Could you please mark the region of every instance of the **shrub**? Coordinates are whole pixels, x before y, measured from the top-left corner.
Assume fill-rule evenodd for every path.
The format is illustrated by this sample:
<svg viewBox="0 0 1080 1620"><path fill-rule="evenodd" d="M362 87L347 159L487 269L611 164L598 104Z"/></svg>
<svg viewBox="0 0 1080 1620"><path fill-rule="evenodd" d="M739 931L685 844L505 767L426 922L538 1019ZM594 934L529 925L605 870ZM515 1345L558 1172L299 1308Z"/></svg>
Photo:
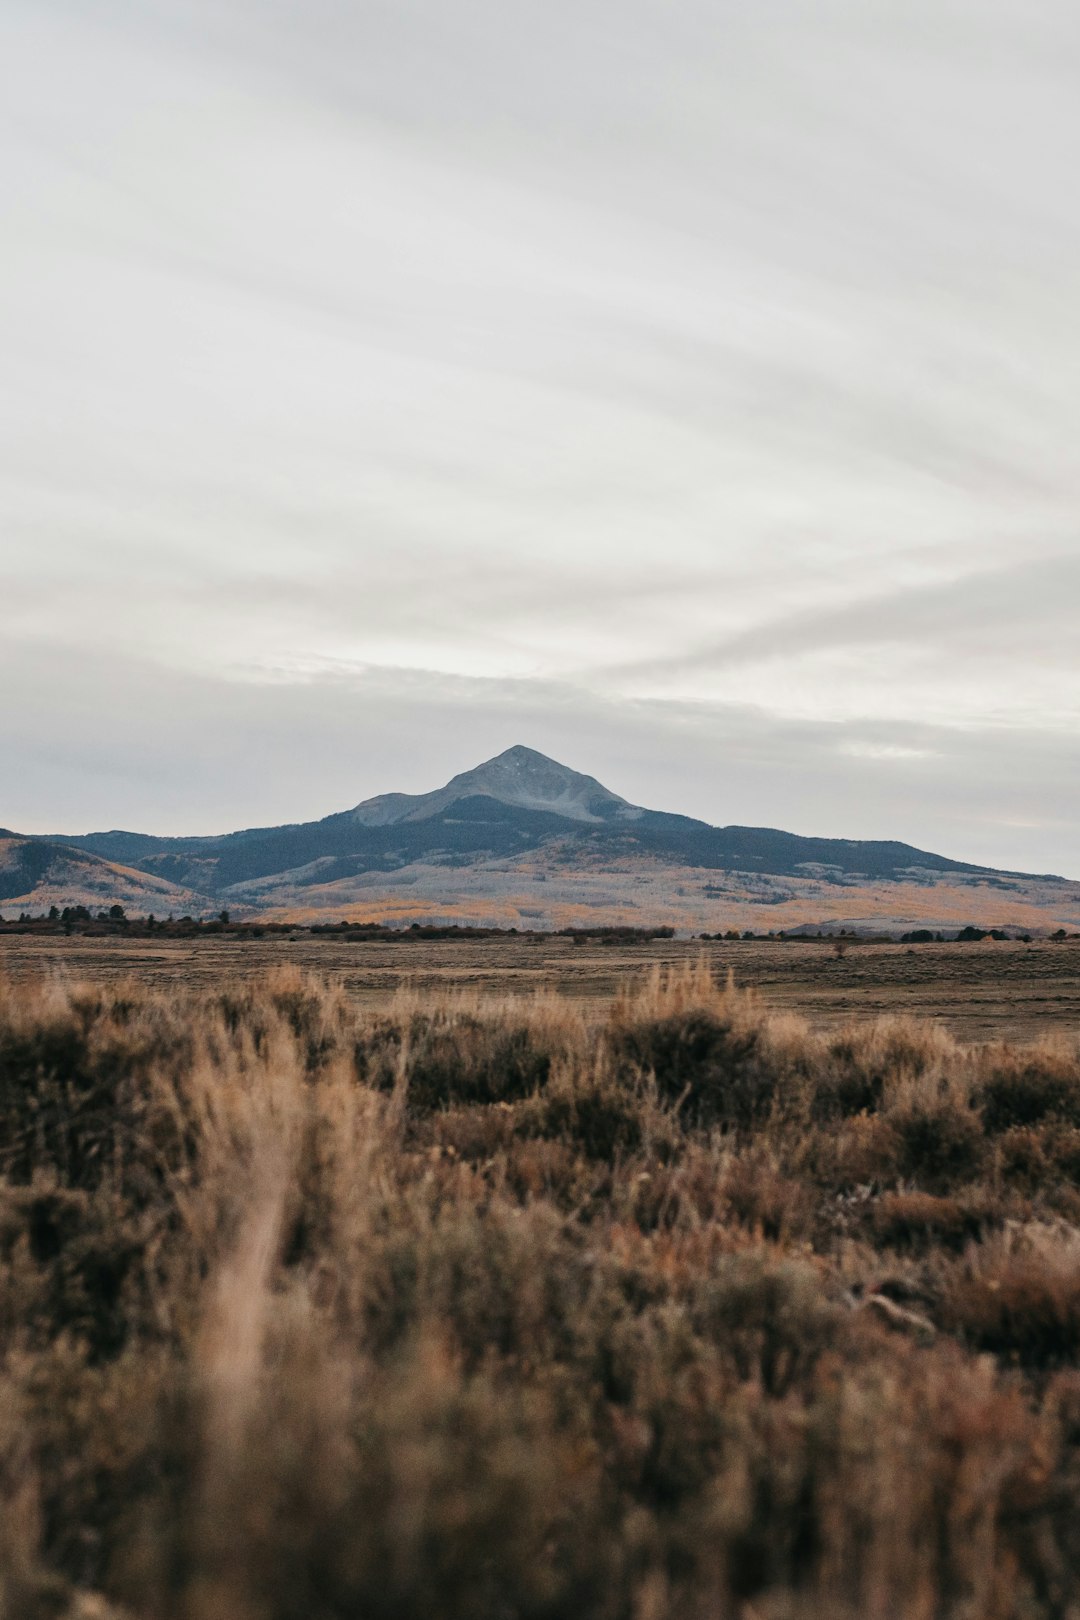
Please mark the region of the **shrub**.
<svg viewBox="0 0 1080 1620"><path fill-rule="evenodd" d="M987 1130L996 1133L1053 1119L1080 1126L1080 1062L1063 1053L1038 1052L1027 1055L1006 1052L995 1063L980 1087L979 1104Z"/></svg>
<svg viewBox="0 0 1080 1620"><path fill-rule="evenodd" d="M1002 1235L974 1248L957 1273L947 1283L943 1298L943 1320L973 1348L1009 1358L1027 1366L1046 1368L1074 1362L1080 1350L1080 1238L1074 1228L1032 1224L1010 1226Z"/></svg>
<svg viewBox="0 0 1080 1620"><path fill-rule="evenodd" d="M985 1163L986 1145L979 1120L968 1108L949 1099L942 1099L939 1103L922 1106L912 1104L891 1111L886 1118L895 1143L893 1167L899 1177L917 1182L928 1191L946 1189L958 1182L973 1180Z"/></svg>
<svg viewBox="0 0 1080 1620"><path fill-rule="evenodd" d="M748 1127L768 1116L776 1079L760 1066L756 1031L739 1031L706 1010L694 1010L630 1026L618 1032L615 1043L616 1059L654 1076L661 1095L684 1106L686 1114L697 1123Z"/></svg>
<svg viewBox="0 0 1080 1620"><path fill-rule="evenodd" d="M875 1240L879 1245L920 1252L940 1248L951 1251L960 1251L969 1243L981 1237L997 1220L984 1204L917 1191L884 1194L872 1207L870 1226Z"/></svg>
<svg viewBox="0 0 1080 1620"><path fill-rule="evenodd" d="M894 1092L955 1061L956 1051L949 1037L936 1028L903 1018L883 1018L870 1023L847 1028L827 1039L817 1065L812 1109L814 1118L825 1121L878 1110L888 1090Z"/></svg>
<svg viewBox="0 0 1080 1620"><path fill-rule="evenodd" d="M555 1052L542 1029L523 1021L481 1019L469 1011L446 1014L413 1013L403 1025L387 1019L379 1023L356 1044L356 1062L362 1077L386 1089L392 1089L400 1073L406 1081L409 1109L421 1112L460 1103L490 1103L525 1098L546 1084Z"/></svg>

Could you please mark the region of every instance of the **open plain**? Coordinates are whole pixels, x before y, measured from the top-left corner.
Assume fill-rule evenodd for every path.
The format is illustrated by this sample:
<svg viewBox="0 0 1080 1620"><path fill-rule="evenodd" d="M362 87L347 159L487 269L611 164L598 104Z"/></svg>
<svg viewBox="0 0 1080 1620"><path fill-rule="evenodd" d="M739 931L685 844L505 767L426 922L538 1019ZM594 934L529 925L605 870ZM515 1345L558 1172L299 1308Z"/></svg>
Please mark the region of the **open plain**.
<svg viewBox="0 0 1080 1620"><path fill-rule="evenodd" d="M399 989L523 995L553 991L583 1005L598 1004L655 968L680 967L704 959L719 981L730 971L739 987L756 990L767 1009L797 1012L826 1029L887 1015L911 1015L941 1023L961 1041L1031 1040L1047 1034L1080 1035L1080 940L907 945L852 942L840 954L830 941L725 941L667 940L606 945L556 934L485 939L372 941L357 936L315 935L299 930L295 935L242 938L225 935L160 941L0 935L0 973L18 981L56 976L68 981L133 979L153 990L207 989L228 979L252 977L287 964L335 979L359 1008L371 1009Z"/></svg>

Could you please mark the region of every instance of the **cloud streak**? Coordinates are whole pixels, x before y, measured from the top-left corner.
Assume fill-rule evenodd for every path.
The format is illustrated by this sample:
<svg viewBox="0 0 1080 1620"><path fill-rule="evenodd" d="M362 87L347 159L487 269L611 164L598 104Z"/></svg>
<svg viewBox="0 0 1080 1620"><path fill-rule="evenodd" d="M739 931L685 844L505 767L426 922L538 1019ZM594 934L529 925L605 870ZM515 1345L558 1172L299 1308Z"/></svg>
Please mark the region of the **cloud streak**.
<svg viewBox="0 0 1080 1620"><path fill-rule="evenodd" d="M1026 664L1044 662L1067 678L1078 675L1073 633L1076 605L1080 598L1080 556L1058 555L915 586L904 586L828 606L781 615L719 640L665 659L628 666L617 674L643 676L710 671L782 657L794 659L813 652L906 646L945 655L983 655Z"/></svg>

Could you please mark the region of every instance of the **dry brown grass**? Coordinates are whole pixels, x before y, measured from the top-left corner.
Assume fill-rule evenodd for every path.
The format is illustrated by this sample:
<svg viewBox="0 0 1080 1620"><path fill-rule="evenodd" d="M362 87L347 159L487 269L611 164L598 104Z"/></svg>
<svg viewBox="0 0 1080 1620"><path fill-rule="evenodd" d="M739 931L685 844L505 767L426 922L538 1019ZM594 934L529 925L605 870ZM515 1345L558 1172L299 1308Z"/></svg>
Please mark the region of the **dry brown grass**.
<svg viewBox="0 0 1080 1620"><path fill-rule="evenodd" d="M292 971L185 997L118 987L0 989L0 1615L13 1619L127 1614L163 1620L489 1620L940 1620L1076 1617L1080 1574L1080 1242L1075 1147L1080 1054L1064 1046L964 1049L928 1026L893 1020L824 1036L696 969L653 981L591 1020L557 999L399 998L362 1015L335 988Z"/></svg>

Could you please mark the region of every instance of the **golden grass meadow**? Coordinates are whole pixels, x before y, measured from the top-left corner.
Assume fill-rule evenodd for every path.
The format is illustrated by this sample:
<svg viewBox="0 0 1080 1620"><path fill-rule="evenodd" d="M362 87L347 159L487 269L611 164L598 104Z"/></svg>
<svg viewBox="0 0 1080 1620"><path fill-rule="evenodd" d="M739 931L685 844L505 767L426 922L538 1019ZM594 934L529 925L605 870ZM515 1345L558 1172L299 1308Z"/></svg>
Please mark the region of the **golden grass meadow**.
<svg viewBox="0 0 1080 1620"><path fill-rule="evenodd" d="M6 981L0 988L0 1610L5 1617L175 1620L565 1620L1036 1620L1080 1614L1080 1050L1072 1037L963 1046L937 1026L895 1016L822 1031L714 978L705 961L662 970L594 1007L551 994L403 992L361 1009L336 982L288 967L211 986Z"/></svg>

